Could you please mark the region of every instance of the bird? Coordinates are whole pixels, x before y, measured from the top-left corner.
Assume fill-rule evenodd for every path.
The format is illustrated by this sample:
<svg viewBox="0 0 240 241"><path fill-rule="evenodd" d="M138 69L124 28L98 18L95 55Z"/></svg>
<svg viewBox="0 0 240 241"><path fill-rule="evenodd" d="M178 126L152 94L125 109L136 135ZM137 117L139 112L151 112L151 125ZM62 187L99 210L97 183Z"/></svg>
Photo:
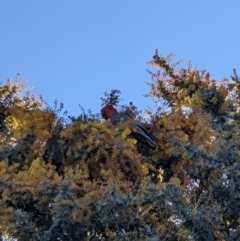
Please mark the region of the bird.
<svg viewBox="0 0 240 241"><path fill-rule="evenodd" d="M143 127L145 124L141 122L137 121L134 121L131 125L130 129L131 129L132 134L138 142L142 143L142 144L146 145L152 149L154 149L156 148L156 144L155 140L156 138L148 133L147 132ZM101 115L105 120L110 119L112 124L116 127L121 120L125 122L126 122L133 119L130 116L123 112L119 112L110 104L108 104L102 108L101 111Z"/></svg>

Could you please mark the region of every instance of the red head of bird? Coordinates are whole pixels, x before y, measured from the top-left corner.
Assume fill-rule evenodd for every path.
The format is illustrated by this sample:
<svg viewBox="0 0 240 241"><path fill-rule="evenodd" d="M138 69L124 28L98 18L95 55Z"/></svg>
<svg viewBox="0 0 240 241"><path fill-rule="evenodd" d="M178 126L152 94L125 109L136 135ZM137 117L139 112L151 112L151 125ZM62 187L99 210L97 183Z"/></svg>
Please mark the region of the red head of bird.
<svg viewBox="0 0 240 241"><path fill-rule="evenodd" d="M117 111L111 104L107 104L106 106L101 109L101 114L104 119L108 119L112 117Z"/></svg>

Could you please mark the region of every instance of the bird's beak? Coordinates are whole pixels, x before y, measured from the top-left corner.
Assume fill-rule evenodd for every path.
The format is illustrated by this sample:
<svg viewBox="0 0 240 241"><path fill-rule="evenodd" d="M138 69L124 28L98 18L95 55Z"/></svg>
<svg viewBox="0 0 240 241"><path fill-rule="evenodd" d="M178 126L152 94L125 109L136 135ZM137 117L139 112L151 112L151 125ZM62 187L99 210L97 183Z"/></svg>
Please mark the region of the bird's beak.
<svg viewBox="0 0 240 241"><path fill-rule="evenodd" d="M107 115L104 113L102 113L102 117L106 120L108 119Z"/></svg>

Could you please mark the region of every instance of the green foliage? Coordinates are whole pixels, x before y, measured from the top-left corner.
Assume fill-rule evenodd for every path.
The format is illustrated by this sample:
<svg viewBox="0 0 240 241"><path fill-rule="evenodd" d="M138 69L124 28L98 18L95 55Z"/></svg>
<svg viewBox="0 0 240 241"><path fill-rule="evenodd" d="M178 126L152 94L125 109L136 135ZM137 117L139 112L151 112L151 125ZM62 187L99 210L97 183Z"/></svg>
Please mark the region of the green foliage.
<svg viewBox="0 0 240 241"><path fill-rule="evenodd" d="M163 58L156 52L149 65L157 68L155 73L151 72L152 79L148 96L155 100L156 112L146 110L149 122L145 126L157 139L157 150L151 150L137 143L130 134L129 123L121 123L117 128L111 125L110 121L102 121L99 115L83 109L78 117L66 117L66 111L62 116L63 105L56 102L53 108L45 104L43 99L31 96L20 80L12 83L9 79L0 89L0 234L20 240L112 240L165 240L169 241L236 240L240 240L240 167L239 154L240 144L239 115L240 83L235 69L231 78L217 82L205 71L193 69L190 63L187 68L178 68L179 63L171 64L173 55ZM143 119L137 108L131 101L129 105L120 105L120 91L112 90L110 94L106 93L102 100L104 104L109 103L113 104L133 118Z"/></svg>
<svg viewBox="0 0 240 241"><path fill-rule="evenodd" d="M119 103L120 99L120 97L121 91L117 90L114 89L113 91L112 89L110 93L105 92L104 95L104 97L100 98L102 101L102 105L110 104L115 105L117 105Z"/></svg>

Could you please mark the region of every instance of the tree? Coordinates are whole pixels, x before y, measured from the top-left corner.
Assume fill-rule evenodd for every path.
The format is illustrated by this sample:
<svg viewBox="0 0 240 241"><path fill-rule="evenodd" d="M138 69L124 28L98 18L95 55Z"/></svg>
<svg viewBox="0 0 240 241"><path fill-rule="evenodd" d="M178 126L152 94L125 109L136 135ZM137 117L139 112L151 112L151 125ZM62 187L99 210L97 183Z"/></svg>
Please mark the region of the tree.
<svg viewBox="0 0 240 241"><path fill-rule="evenodd" d="M103 122L99 116L83 110L79 117L59 117L63 107L56 102L53 108L45 104L42 98L38 99L28 93L22 94L24 88L19 81L13 83L9 80L0 87L0 205L0 233L22 240L182 240L240 240L240 192L239 175L240 171L239 152L239 105L240 81L235 69L231 78L220 81L213 80L208 72L195 69L189 64L187 68L179 67L178 63L172 64L172 55L162 58L157 51L148 65L157 67L156 72L150 72L152 79L148 96L154 99L157 107L155 112L147 111L152 126L151 131L157 139L157 147L154 151L144 146L138 147L135 139L130 136L129 123L123 123L116 128L108 121ZM131 110L132 115L142 119L135 105L120 105L120 91L114 90L101 99L105 103L109 98L121 109Z"/></svg>

